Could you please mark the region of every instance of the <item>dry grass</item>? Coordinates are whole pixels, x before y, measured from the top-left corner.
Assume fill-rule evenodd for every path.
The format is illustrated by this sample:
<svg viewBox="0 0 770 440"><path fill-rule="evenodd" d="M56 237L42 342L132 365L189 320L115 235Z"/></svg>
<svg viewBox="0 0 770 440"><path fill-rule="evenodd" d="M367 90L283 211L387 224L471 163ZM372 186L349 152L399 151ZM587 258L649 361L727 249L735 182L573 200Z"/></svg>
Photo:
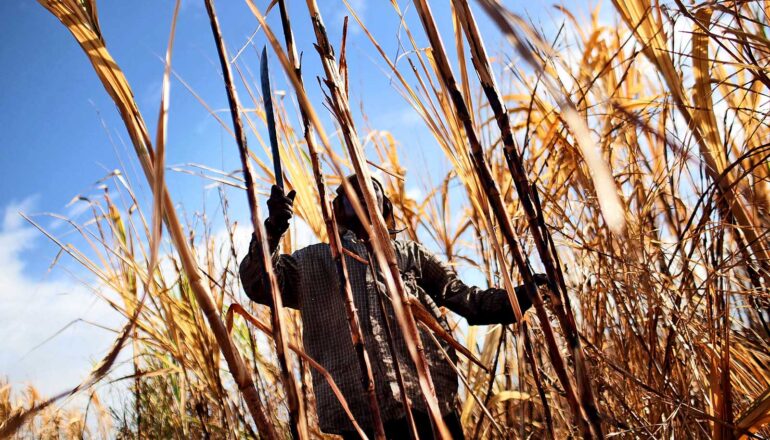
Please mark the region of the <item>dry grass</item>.
<svg viewBox="0 0 770 440"><path fill-rule="evenodd" d="M421 201L408 197L397 142L389 133L354 126L349 107L344 52L335 55L317 20L313 23L324 64L326 90L344 149L335 149L317 115L321 105L306 96L291 39L287 50L275 35L287 35L288 16L279 31L262 26L297 96L303 127L292 127L289 109L275 108L287 184L299 191L297 212L319 240L336 239L325 195L346 169L356 169L370 190L362 139L372 148L368 158L387 172L386 186L406 235L423 239L452 263L479 271L490 283L508 288L531 277L532 266L548 273L552 291L547 301L531 290L535 310L517 327L474 328L456 321L454 334L487 369L464 358L456 367L463 376L461 418L469 438L508 437L735 438L770 434L763 424L770 422L770 325L768 211L770 207L767 110L770 12L764 2L672 3L667 10L643 0L613 1L621 19L616 27L601 24L595 13L590 23L580 23L565 9L558 35L541 35L494 0L480 0L480 6L512 44L510 51L490 60L465 0L452 1L456 33L439 38L426 1L414 2L421 20L401 27L408 52L397 64L378 45L376 36L362 28L392 76L395 88L420 116L451 165ZM287 313L278 323L290 362L280 361L271 342L270 312L245 300L237 275L237 226L230 218L223 189L224 240L177 218L163 182L163 133L152 143L126 82L100 38L93 1L41 0L77 37L120 110L155 198L147 218L123 174L110 175L103 199L90 201L95 218L77 230L91 246L87 253L58 243L93 273L107 290L103 298L128 318L113 354L132 341L132 401L119 411L117 433L145 438L288 436L295 422L307 423L310 436L318 435L308 371L317 366L303 354L298 315ZM80 414L63 424L50 405L11 403L7 386L0 389L0 433L57 432L63 438L84 427ZM372 228L377 256L398 309L399 329L411 336L413 361L420 365L416 317L392 268L392 252L380 213L358 209ZM263 108L243 74L246 56L231 66L241 80L237 85L251 108ZM264 113L242 113L243 126L265 152L269 149L256 130L264 124ZM109 355L79 392L88 392L114 363ZM161 217L176 253L159 256ZM272 182L271 170L251 154L257 182ZM242 186L231 174L207 170L217 184ZM286 392L286 364L301 379L294 391ZM426 31L431 48L419 47L414 35ZM307 413L288 408L293 396L303 403ZM259 21L264 7L246 0ZM420 377L428 399L431 378ZM460 63L450 63L449 50L454 50ZM394 15L403 12L393 1Z"/></svg>

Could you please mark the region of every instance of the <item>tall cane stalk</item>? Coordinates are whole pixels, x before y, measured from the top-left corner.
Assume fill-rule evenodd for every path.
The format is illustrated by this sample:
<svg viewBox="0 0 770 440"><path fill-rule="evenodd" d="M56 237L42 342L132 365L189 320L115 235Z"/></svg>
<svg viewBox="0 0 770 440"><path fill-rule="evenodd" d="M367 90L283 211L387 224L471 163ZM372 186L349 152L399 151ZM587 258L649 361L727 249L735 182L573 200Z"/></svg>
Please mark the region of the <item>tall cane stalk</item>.
<svg viewBox="0 0 770 440"><path fill-rule="evenodd" d="M585 363L574 318L561 267L555 254L549 244L553 242L545 225L535 186L529 182L518 147L515 143L507 106L504 101L495 80L481 35L467 0L453 0L472 53L472 62L479 76L482 88L495 115L495 119L500 130L507 165L513 179L519 198L527 217L529 229L548 277L550 285L556 287L553 304L555 309L559 310L565 319L561 319L571 350L575 355L575 362L581 364ZM577 365L576 372L584 374L578 378L581 401L585 403L584 409L597 433L601 433L601 421L585 365Z"/></svg>
<svg viewBox="0 0 770 440"><path fill-rule="evenodd" d="M240 115L240 105L233 81L229 60L214 7L213 0L205 0L205 3L222 70L237 144L242 167L252 226L259 243L260 256L269 278L273 303L271 309L273 328L273 334L281 372L280 376L287 395L289 413L291 421L290 426L293 438L308 439L307 422L304 405L304 400L299 397L297 385L292 370L291 359L288 354L286 330L284 324L284 310L277 280L273 271L270 254L260 218L253 177L253 172L249 159L247 141Z"/></svg>
<svg viewBox="0 0 770 440"><path fill-rule="evenodd" d="M385 439L384 427L378 402L371 364L363 336L357 311L355 306L342 245L333 212L330 207L327 195L325 179L321 168L316 140L313 128L304 109L300 108L304 136L307 144L313 173L318 191L322 215L326 229L332 256L337 272L340 291L345 303L345 311L347 315L353 346L357 356L363 387L367 396L376 438ZM290 19L287 12L285 0L278 0L287 55L302 88L296 91L297 94L304 93L304 83L301 73L301 68L297 54Z"/></svg>
<svg viewBox="0 0 770 440"><path fill-rule="evenodd" d="M376 202L368 170L360 152L360 145L356 137L349 137L349 130L346 136L346 144L359 147L351 152L351 156L367 203L368 214L374 219L374 227L369 224L369 220L360 203L357 194L346 180L342 180L343 187L364 227L369 231L378 265L383 268L383 279L392 297L397 320L402 329L410 356L415 363L420 386L430 414L442 438L449 438L449 432L443 421L428 368L419 334L410 308L406 306L405 289L399 273L394 251L383 219ZM284 68L295 90L303 90L302 85L293 67L274 34L265 21L264 17L252 0L246 0L249 7L259 22ZM299 105L304 109L315 128L326 152L332 160L331 164L338 175L344 174L340 164L335 160L331 144L315 111L304 91L298 94ZM349 110L346 99L337 92L336 99L343 99L344 107ZM337 63L332 56L331 60L323 59L331 67ZM346 118L340 121L352 121L348 112ZM347 122L348 129L353 127ZM308 6L313 7L312 1Z"/></svg>
<svg viewBox="0 0 770 440"><path fill-rule="evenodd" d="M158 187L153 184L155 177L155 159L151 140L143 118L133 98L133 92L123 73L108 51L99 29L95 15L88 14L77 0L40 0L41 4L64 24L83 49L105 89L116 105L122 118L145 176L155 196L161 198L165 224L180 258L191 289L208 323L232 375L261 434L270 439L278 438L274 427L265 412L253 381L244 364L241 356L232 342L220 317L216 304L204 282L192 251L187 242L186 237L164 182Z"/></svg>
<svg viewBox="0 0 770 440"><path fill-rule="evenodd" d="M586 410L574 388L550 325L542 298L535 285L532 271L524 257L515 236L512 223L508 215L497 184L493 177L471 119L468 107L454 77L445 50L429 5L425 0L413 0L417 11L432 47L438 75L449 95L459 120L463 125L471 152L474 168L481 184L486 192L495 217L522 277L526 291L535 309L542 326L551 361L564 389L576 423L587 437L602 437L600 426L588 425L586 418ZM512 304L517 304L516 296L508 289L509 298ZM567 319L556 313L563 320Z"/></svg>
<svg viewBox="0 0 770 440"><path fill-rule="evenodd" d="M358 214L361 221L368 227L369 239L379 264L390 276L385 277L393 302L397 318L406 337L408 350L415 364L421 389L437 432L444 438L450 436L443 420L424 353L424 349L414 317L408 303L405 291L398 267L395 252L386 226L375 197L373 187L364 155L353 121L345 90L333 49L328 39L320 11L314 0L306 0L317 41L317 47L326 76L326 85L329 91L328 100L335 117L339 123L359 184L362 189L367 212ZM343 186L348 197L357 204L358 200L350 185L343 178Z"/></svg>

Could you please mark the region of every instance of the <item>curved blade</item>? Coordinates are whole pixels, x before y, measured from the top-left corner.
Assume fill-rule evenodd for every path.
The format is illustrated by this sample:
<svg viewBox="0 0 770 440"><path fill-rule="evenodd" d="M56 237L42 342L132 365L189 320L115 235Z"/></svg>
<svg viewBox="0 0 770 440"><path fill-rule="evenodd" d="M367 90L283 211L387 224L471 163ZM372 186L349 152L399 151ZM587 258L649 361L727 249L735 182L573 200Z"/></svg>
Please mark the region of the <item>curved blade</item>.
<svg viewBox="0 0 770 440"><path fill-rule="evenodd" d="M261 64L260 71L262 92L270 143L271 147L276 185L283 190L284 188L281 162L276 130L269 74L268 59L266 49L264 47L261 56Z"/></svg>

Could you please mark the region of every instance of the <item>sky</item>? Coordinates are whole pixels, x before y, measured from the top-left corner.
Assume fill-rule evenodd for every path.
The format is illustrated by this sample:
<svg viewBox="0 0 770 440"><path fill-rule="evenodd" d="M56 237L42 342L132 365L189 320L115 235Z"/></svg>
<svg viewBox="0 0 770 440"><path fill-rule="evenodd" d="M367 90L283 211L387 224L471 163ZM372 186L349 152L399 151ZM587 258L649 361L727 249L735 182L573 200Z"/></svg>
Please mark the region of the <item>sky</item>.
<svg viewBox="0 0 770 440"><path fill-rule="evenodd" d="M120 117L83 53L67 30L34 0L3 0L0 4L0 26L5 34L0 46L0 208L0 378L6 376L14 385L32 383L45 395L59 392L80 382L109 347L115 335L91 323L117 329L124 322L90 291L95 280L67 256L56 260L57 247L19 215L24 212L64 242L75 239L64 223L44 215L55 212L81 222L88 218L84 203L69 203L78 196L99 196L99 180L116 168L124 171L133 181L142 200L149 201L147 186L137 169ZM101 28L109 50L124 71L152 134L158 109L165 52L174 4L171 0L98 1ZM426 158L425 149L436 151L432 138L418 117L391 85L368 40L351 19L348 45L351 103L365 112L371 127L394 132L406 162L408 186L418 193L426 173L447 165L443 156ZM177 79L172 79L166 164L197 163L231 172L239 167L235 144L209 113ZM175 72L214 110L222 112L227 106L216 53L203 1L183 0L172 63ZM398 53L399 19L386 1L355 0L351 3L390 56L395 57ZM311 98L319 110L322 95L314 77L322 74L312 43L313 36L304 2L289 3L298 46L303 52L303 70ZM224 37L231 54L243 47L258 26L243 0L216 1ZM173 200L191 212L216 201L216 192L206 188L209 183L195 176L170 172L166 175ZM339 42L345 10L342 0L318 0L333 42ZM517 0L505 3L516 12L550 24L550 2ZM491 52L505 43L479 10L475 11ZM447 2L432 2L446 44L452 29ZM246 221L245 197L230 197L234 219ZM258 73L258 58L253 47L247 45L242 57L252 73ZM422 38L418 19L407 3L401 2L413 32ZM277 60L270 54L275 89L285 87ZM257 33L252 41L257 49L265 44L264 35ZM277 29L277 9L268 18ZM332 126L328 115L323 115L328 131ZM256 0L263 11L268 1Z"/></svg>

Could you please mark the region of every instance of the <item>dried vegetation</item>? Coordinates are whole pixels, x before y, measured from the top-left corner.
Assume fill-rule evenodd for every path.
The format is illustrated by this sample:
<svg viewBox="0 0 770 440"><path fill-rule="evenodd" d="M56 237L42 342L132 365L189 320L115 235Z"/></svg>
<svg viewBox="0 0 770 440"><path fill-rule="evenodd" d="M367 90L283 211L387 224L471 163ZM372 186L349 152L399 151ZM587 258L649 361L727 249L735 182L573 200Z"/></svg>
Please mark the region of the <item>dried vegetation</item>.
<svg viewBox="0 0 770 440"><path fill-rule="evenodd" d="M471 328L456 319L455 335L487 368L462 358L462 421L469 438L506 437L740 438L765 436L770 418L770 325L768 211L770 207L767 112L770 6L766 1L685 2L612 1L618 18L614 26L600 22L597 10L585 24L561 8L562 27L544 36L494 0L451 0L454 34L440 36L427 0L414 0L415 19L403 20L400 31L407 50L398 61L389 57L352 9L350 14L389 71L395 89L416 111L432 135L450 165L422 200L411 199L403 178L417 179L400 165L406 153L390 133L355 126L349 101L344 38L338 55L328 40L316 2L307 0L323 69L324 103L311 102L306 93L283 0L277 2L282 28L272 30L264 20L266 6L245 0L282 67L299 107L301 127L292 127L293 110L277 105L276 115L287 184L298 191L297 213L319 240L338 242L326 195L347 169L356 170L371 201L370 165L383 170L404 236L423 240L453 263L483 273L488 283L507 287L532 278L533 267L548 274L551 294L530 290L535 309L516 327ZM317 437L308 370L322 367L303 354L297 315L278 308L276 315L245 300L236 273L238 227L229 217L225 186L247 189L254 226L261 223L254 187L274 180L270 169L245 144L247 132L266 153L269 149L258 132L265 114L241 112L236 87L252 108L263 108L244 56L230 65L211 0L206 1L225 74L235 130L212 113L238 141L245 177L205 168L202 172L221 187L225 236L218 241L206 224L181 222L164 182L164 143L170 69L166 69L157 135L152 141L127 82L102 40L94 0L39 0L77 39L119 110L153 195L153 206L143 210L124 174L109 175L103 199L90 201L94 217L90 224L74 227L91 246L84 252L55 241L97 277L105 300L128 319L113 348L84 384L65 394L84 393L103 381L120 349L132 352L131 400L120 412L116 433L133 437ZM397 310L398 330L409 336L411 360L421 365L417 325L424 325L403 291L381 214L357 207L371 228L377 258ZM12 405L6 386L2 390L0 435L58 432L61 437L84 430L83 415L63 424L48 400ZM511 44L493 59L487 52L473 14L486 14ZM341 146L333 146L316 109L330 109ZM436 408L428 370L417 368L429 407ZM167 236L175 252L161 256L158 248ZM355 308L348 307L352 335L355 342ZM360 366L365 381L368 361L362 352ZM170 67L174 24L165 63ZM393 14L404 13L394 0Z"/></svg>

